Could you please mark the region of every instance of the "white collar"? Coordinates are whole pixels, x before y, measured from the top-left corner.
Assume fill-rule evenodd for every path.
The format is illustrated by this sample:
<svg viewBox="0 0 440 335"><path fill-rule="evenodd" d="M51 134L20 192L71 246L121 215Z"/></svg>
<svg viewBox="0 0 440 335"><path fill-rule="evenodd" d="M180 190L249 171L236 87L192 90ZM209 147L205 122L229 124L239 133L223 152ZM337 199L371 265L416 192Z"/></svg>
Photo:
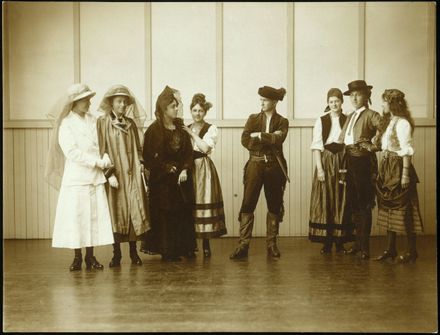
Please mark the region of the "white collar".
<svg viewBox="0 0 440 335"><path fill-rule="evenodd" d="M367 109L365 108L367 107L363 106L362 107L356 110L355 109L355 113L359 114L365 110Z"/></svg>

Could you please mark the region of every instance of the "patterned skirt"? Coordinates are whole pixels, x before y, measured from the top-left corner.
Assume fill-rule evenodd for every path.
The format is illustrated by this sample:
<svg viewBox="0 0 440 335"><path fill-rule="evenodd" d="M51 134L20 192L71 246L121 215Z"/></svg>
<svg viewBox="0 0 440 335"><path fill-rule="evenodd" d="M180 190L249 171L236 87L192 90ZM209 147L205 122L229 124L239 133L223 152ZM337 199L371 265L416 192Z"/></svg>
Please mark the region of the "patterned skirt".
<svg viewBox="0 0 440 335"><path fill-rule="evenodd" d="M322 153L321 157L325 178L325 182L319 182L316 168L315 171L312 186L310 208L309 231L309 239L313 242L329 242L342 243L354 240L351 226L345 223L343 219L342 204L344 191L343 184L339 183L339 171L342 159L342 152L334 153L326 149Z"/></svg>
<svg viewBox="0 0 440 335"><path fill-rule="evenodd" d="M410 183L406 189L401 188L401 180L403 168L403 159L395 153L385 151L379 169L379 174L376 185L376 189L378 205L378 217L377 224L381 227L393 232L402 233L410 232L419 233L423 232L423 226L419 208L417 189L416 186L419 181L415 169L411 163L409 171Z"/></svg>
<svg viewBox="0 0 440 335"><path fill-rule="evenodd" d="M196 238L209 238L222 236L227 233L225 222L223 199L220 183L215 165L207 155L194 160L193 179L195 194L195 204L193 212L195 223Z"/></svg>

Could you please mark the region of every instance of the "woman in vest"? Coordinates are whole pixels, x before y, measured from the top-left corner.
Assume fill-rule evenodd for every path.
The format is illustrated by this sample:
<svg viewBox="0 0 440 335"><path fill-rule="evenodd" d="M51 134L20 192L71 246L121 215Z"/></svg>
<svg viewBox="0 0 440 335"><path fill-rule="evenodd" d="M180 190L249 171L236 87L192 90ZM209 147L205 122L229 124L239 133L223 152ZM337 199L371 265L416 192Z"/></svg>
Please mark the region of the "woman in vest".
<svg viewBox="0 0 440 335"><path fill-rule="evenodd" d="M210 257L211 253L209 238L216 237L226 234L224 211L222 192L217 172L214 164L209 156L216 144L218 137L218 131L217 127L204 121L207 111L212 107L211 103L206 101L204 94L199 93L194 95L190 106L191 110L191 114L194 121L189 127L183 127L191 137L193 145L194 155L194 166L192 172L195 195L195 201L193 213L195 221L195 227L196 237L203 238L203 252L205 257Z"/></svg>
<svg viewBox="0 0 440 335"><path fill-rule="evenodd" d="M417 257L416 244L416 233L424 232L419 209L416 185L419 181L415 169L411 162L414 151L412 144L412 134L414 130L414 122L407 107L404 93L396 89L386 89L382 96L384 113L390 113L391 119L382 137L382 145L383 154L379 169L379 174L376 185L376 190L378 202L378 225L387 229L388 241L388 248L375 260L382 261L388 258L394 259L397 255L396 244L396 233L407 233L407 249L404 255L399 256L398 261L402 263L415 262Z"/></svg>
<svg viewBox="0 0 440 335"><path fill-rule="evenodd" d="M344 124L346 117L342 112L343 94L338 88L331 88L327 94L327 101L328 105L325 110L325 114L316 120L313 131L313 140L311 146L316 162L316 169L314 175L312 186L310 209L309 232L309 239L313 242L323 243L321 254L331 253L333 241L336 245L336 252L345 252L343 243L354 240L347 225L343 222L341 210L342 193L342 184L339 183L338 173L343 155L342 153L343 145L337 142Z"/></svg>

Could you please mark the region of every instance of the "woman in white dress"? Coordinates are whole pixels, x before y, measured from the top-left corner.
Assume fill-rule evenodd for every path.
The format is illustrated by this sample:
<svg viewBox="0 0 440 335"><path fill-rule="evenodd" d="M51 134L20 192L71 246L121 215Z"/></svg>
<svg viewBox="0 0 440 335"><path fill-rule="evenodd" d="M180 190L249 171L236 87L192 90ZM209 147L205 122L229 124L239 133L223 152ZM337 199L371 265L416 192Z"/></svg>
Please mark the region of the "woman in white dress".
<svg viewBox="0 0 440 335"><path fill-rule="evenodd" d="M212 107L211 103L206 101L204 94L199 93L194 95L190 106L191 110L191 114L194 121L189 127L183 127L191 137L193 145L194 155L194 166L192 173L194 187L195 201L193 212L195 223L195 227L196 237L203 238L203 252L205 257L211 257L211 252L209 239L221 236L227 233L225 222L224 209L222 191L218 175L214 164L209 156L215 147L218 137L218 130L216 126L204 121L207 111Z"/></svg>
<svg viewBox="0 0 440 335"><path fill-rule="evenodd" d="M55 112L59 113L52 133L46 169L46 180L53 186L59 190L59 195L54 226L52 246L59 248L69 248L75 250L75 257L70 267L71 271L81 270L82 257L81 248L86 247L86 254L84 259L87 269L104 269L93 255L93 247L114 243L111 219L104 186L106 179L102 170L111 166L110 158L106 155L100 158L96 128L96 119L89 113L90 99L95 95L86 84L75 84L68 88L67 94L57 106Z"/></svg>

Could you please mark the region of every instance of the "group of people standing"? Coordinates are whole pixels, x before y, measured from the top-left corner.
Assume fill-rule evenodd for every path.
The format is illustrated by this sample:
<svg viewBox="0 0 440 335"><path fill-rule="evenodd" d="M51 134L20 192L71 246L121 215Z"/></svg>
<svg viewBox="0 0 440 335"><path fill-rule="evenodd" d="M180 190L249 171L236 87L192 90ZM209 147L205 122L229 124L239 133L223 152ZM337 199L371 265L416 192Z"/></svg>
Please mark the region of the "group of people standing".
<svg viewBox="0 0 440 335"><path fill-rule="evenodd" d="M95 94L86 84L75 84L69 88L67 94L54 109L56 119L51 138L46 170L46 178L50 184L60 190L53 234L53 247L74 248L75 256L69 270L74 271L80 270L83 262L81 248L86 247L85 263L87 269L102 269L103 265L94 257L93 246L113 244L113 256L108 267L120 267L122 257L121 242L128 242L131 264L141 265L142 261L137 252L137 240L141 241L141 251L151 254L161 254L165 261L179 261L182 256L193 258L197 249L196 237L203 238L203 252L205 257L211 257L209 238L226 234L222 193L216 169L209 155L217 143L218 131L216 126L205 122L204 118L211 105L202 94L196 94L191 104L191 112L195 122L186 127L181 119L177 117L180 97L179 92L167 86L157 99L155 112L156 120L148 128L143 137L140 132L144 111L130 90L122 85L114 85L105 94L99 106L102 115L96 118L89 112L90 100Z"/></svg>
<svg viewBox="0 0 440 335"><path fill-rule="evenodd" d="M203 119L212 106L201 93L194 94L190 107L193 123L187 126L177 115L182 104L178 90L166 86L157 99L155 110L156 119L146 130L141 144L144 111L130 90L122 85L114 85L105 94L99 106L102 115L96 118L89 113L90 100L95 94L86 84L75 84L69 88L67 94L55 108L56 119L51 138L45 177L52 185L60 190L55 220L52 245L76 250L70 271L80 270L82 262L81 248L86 247L85 263L88 269L103 269L93 253L93 246L113 244L113 256L108 267L119 267L122 261L121 242L128 242L131 264L141 265L142 261L138 254L136 241L141 240L141 251L148 254L160 254L165 261L180 261L181 257L194 258L197 250L196 237L201 238L204 257L211 257L209 239L226 234L222 191L216 169L210 157L218 138L218 128ZM362 259L369 259L369 239L372 223L372 209L377 195L379 211L378 224L388 229L388 248L378 259L396 258L396 232L406 232L408 236L408 251L398 259L402 262L416 261L417 255L415 245L416 233L423 231L418 205L416 186L418 179L411 161L414 124L402 92L396 89L386 90L383 95L383 116L368 107L372 88L361 79L348 84L348 90L344 94L334 87L328 91L326 113L315 122L311 149L315 152L316 168L312 186L309 239L324 244L321 253L329 253L335 242L336 251L354 255L360 251ZM249 152L249 159L244 168L244 195L239 215L240 229L239 245L230 256L231 259L247 258L254 222L254 212L263 186L268 209L266 220L268 257L278 258L281 254L277 244L277 237L284 212L283 197L288 175L282 147L288 133L289 121L276 112L276 106L284 97L286 90L264 86L259 89L261 112L249 116L242 134L241 143ZM349 95L355 111L347 116L342 111L343 95ZM380 150L384 153L379 169L375 152ZM343 245L354 240L354 245L347 251Z"/></svg>
<svg viewBox="0 0 440 335"><path fill-rule="evenodd" d="M387 230L388 240L387 248L376 260L383 261L389 258L394 260L397 256L396 243L396 233L407 233L407 251L398 257L398 262L405 263L417 260L416 234L424 231L419 209L416 185L419 181L411 161L414 151L412 144L412 136L414 129L414 122L408 109L404 93L397 89L388 89L383 92L382 97L383 115L369 108L372 86L361 79L348 83L348 90L343 93L338 88L333 88L328 91L325 115L317 119L313 131L312 149L316 160L316 168L312 186L309 229L309 240L323 244L321 254L331 253L332 244L335 243L337 252L353 255L360 253L362 259L367 260L370 256L369 240L372 224L372 212L377 200L378 210L378 225ZM349 96L355 111L347 116L342 114L343 95ZM382 159L378 167L376 151L382 151ZM355 241L349 250L344 249L344 242Z"/></svg>

